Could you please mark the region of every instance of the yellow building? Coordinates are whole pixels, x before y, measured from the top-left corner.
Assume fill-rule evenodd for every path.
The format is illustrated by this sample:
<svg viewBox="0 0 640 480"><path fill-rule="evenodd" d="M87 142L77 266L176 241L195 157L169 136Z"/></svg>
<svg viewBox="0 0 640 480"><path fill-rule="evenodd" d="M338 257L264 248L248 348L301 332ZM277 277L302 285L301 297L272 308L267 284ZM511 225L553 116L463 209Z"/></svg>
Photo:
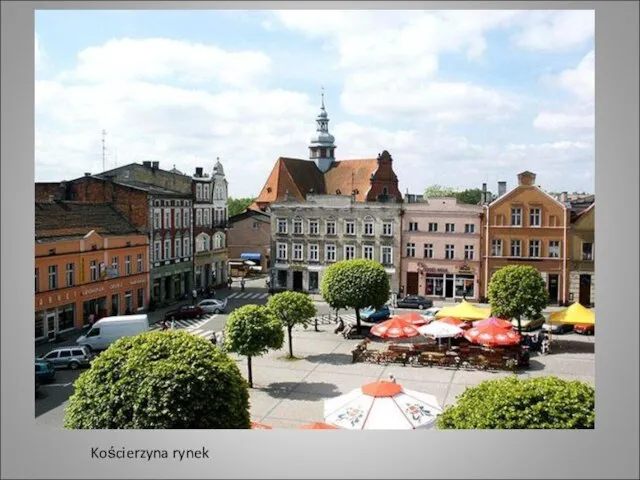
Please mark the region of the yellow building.
<svg viewBox="0 0 640 480"><path fill-rule="evenodd" d="M587 308L595 305L595 246L594 242L595 218L595 201L589 207L578 212L573 212L571 224L570 263L570 301L577 301Z"/></svg>

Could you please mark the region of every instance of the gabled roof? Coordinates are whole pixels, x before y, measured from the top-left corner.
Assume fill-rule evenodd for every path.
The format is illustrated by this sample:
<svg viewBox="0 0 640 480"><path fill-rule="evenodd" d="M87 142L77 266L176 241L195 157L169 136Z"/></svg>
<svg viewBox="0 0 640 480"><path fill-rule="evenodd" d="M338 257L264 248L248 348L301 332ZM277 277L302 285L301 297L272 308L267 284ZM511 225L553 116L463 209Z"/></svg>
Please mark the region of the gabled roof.
<svg viewBox="0 0 640 480"><path fill-rule="evenodd" d="M503 195L496 198L496 199L489 203L488 207L491 208L503 202L507 198L515 193L521 188L532 188L538 191L545 196L564 209L568 208L567 205L561 202L552 195L536 185L518 185L512 189L508 192Z"/></svg>
<svg viewBox="0 0 640 480"><path fill-rule="evenodd" d="M581 205L576 208L572 203L571 216L571 223L576 223L585 218L586 214L590 211L595 208L595 201L593 201L585 208L585 205Z"/></svg>
<svg viewBox="0 0 640 480"><path fill-rule="evenodd" d="M230 217L229 218L229 223L234 223L243 220L247 218L253 218L264 221L269 222L271 217L269 213L258 210L248 208L248 209L243 212Z"/></svg>
<svg viewBox="0 0 640 480"><path fill-rule="evenodd" d="M377 159L359 159L357 160L346 160L334 162L333 166L324 174L327 194L335 194L339 191L343 195L351 195L355 190L356 194L355 198L358 203L366 200L366 196L371 186L371 176L375 173L378 168L378 163Z"/></svg>
<svg viewBox="0 0 640 480"><path fill-rule="evenodd" d="M110 204L79 203L62 201L54 202L35 202L35 230L37 239L49 239L63 237L83 236L92 230L101 235L130 235L143 234Z"/></svg>

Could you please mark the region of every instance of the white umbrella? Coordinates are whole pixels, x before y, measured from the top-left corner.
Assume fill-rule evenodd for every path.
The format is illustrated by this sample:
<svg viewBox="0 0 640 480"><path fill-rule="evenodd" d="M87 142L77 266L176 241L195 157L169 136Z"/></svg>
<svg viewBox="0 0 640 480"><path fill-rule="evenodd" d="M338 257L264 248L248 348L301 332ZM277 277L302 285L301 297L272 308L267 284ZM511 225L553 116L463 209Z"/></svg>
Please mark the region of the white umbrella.
<svg viewBox="0 0 640 480"><path fill-rule="evenodd" d="M256 262L250 260L246 260L245 259L244 264L251 266L255 266L256 264Z"/></svg>
<svg viewBox="0 0 640 480"><path fill-rule="evenodd" d="M433 427L438 415L443 411L435 396L402 388L398 383L380 381L365 385L344 395L325 401L324 414L325 422L345 429L406 429L429 428Z"/></svg>
<svg viewBox="0 0 640 480"><path fill-rule="evenodd" d="M426 325L418 327L418 331L423 335L427 336L431 336L435 338L448 338L455 337L462 334L463 330L459 327L448 323L441 322L436 320Z"/></svg>

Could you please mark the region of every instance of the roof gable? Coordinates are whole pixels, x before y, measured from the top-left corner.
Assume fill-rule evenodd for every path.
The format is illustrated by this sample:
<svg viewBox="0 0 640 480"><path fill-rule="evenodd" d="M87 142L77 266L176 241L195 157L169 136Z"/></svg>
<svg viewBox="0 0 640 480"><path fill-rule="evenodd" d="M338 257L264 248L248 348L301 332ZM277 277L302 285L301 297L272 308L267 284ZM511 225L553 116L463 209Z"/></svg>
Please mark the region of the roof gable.
<svg viewBox="0 0 640 480"><path fill-rule="evenodd" d="M328 194L351 195L354 191L356 201L361 202L366 200L366 197L371 185L371 178L375 173L378 168L378 161L375 159L359 159L357 160L344 160L335 162L329 170L324 174L326 193Z"/></svg>

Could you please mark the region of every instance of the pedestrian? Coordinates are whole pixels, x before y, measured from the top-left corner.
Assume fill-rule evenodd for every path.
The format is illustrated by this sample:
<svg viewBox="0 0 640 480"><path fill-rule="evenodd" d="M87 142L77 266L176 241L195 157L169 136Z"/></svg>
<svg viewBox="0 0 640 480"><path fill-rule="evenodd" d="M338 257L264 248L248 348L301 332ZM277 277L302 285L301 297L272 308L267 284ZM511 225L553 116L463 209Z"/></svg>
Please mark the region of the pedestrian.
<svg viewBox="0 0 640 480"><path fill-rule="evenodd" d="M170 329L173 330L175 329L175 319L173 318L172 317L170 325Z"/></svg>
<svg viewBox="0 0 640 480"><path fill-rule="evenodd" d="M196 289L194 288L192 292L192 297L194 306L196 304L197 300L198 293Z"/></svg>
<svg viewBox="0 0 640 480"><path fill-rule="evenodd" d="M232 285L232 283L233 281L231 276L229 276L227 282L228 288L231 289Z"/></svg>
<svg viewBox="0 0 640 480"><path fill-rule="evenodd" d="M211 336L211 341L213 345L217 345L217 334L214 330L212 337Z"/></svg>
<svg viewBox="0 0 640 480"><path fill-rule="evenodd" d="M245 287L245 280L244 276L241 280L241 290L244 291Z"/></svg>
<svg viewBox="0 0 640 480"><path fill-rule="evenodd" d="M161 327L162 331L166 331L169 327L166 319L163 319Z"/></svg>
<svg viewBox="0 0 640 480"><path fill-rule="evenodd" d="M95 322L95 315L92 313L88 315L89 326L92 327Z"/></svg>

